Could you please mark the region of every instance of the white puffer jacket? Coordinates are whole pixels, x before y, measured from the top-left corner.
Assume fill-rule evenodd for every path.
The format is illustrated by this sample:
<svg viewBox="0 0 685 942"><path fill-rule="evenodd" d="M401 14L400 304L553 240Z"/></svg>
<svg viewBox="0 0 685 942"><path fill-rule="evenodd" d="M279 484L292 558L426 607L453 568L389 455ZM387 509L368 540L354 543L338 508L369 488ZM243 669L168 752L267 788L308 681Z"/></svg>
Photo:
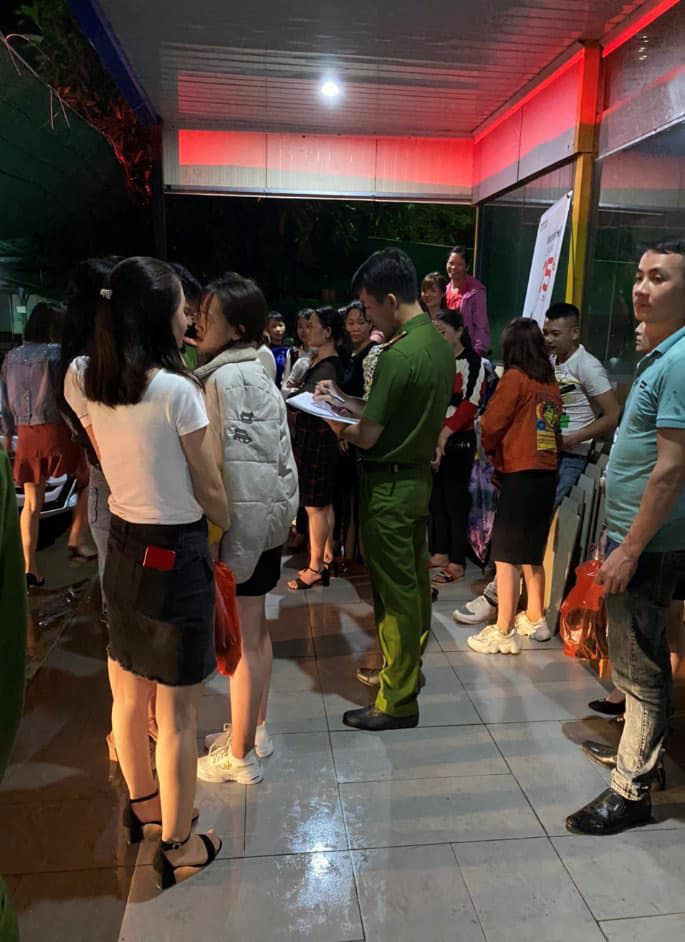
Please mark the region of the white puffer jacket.
<svg viewBox="0 0 685 942"><path fill-rule="evenodd" d="M256 349L249 347L234 347L224 351L207 364L198 368L195 373L205 385L209 419L222 469L224 484L229 503L230 526L222 541L219 557L234 570L238 584L251 578L262 552L284 544L290 524L297 511L299 498L297 472L288 429L285 405L280 393L257 358Z"/></svg>

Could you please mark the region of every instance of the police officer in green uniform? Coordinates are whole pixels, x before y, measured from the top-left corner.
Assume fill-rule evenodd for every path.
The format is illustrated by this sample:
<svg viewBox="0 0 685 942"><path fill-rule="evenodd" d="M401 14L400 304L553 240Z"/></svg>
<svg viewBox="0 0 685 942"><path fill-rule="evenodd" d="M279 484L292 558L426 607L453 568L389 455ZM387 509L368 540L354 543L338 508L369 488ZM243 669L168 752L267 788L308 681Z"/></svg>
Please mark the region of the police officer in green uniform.
<svg viewBox="0 0 685 942"><path fill-rule="evenodd" d="M353 728L379 730L417 726L420 659L428 637L431 619L431 592L427 562L426 531L432 482L431 463L452 390L455 366L451 350L418 303L416 272L410 258L399 249L388 249L374 253L356 272L351 286L365 307L368 319L390 339L377 362L372 386L358 425L331 424L340 440L360 448L360 527L373 590L375 615L383 658L379 691L374 705L344 713L343 722ZM320 384L316 395L339 406L338 392L328 382ZM348 399L344 406L356 411Z"/></svg>

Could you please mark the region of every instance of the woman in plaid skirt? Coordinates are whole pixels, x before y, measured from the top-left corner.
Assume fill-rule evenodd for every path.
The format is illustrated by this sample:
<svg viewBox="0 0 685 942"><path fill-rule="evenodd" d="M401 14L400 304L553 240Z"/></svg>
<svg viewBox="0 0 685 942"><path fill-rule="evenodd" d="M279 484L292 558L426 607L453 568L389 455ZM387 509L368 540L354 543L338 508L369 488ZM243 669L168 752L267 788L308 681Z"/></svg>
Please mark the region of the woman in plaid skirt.
<svg viewBox="0 0 685 942"><path fill-rule="evenodd" d="M308 566L298 572L298 576L287 584L294 591L310 588L315 585L327 585L329 581L328 564L333 561L334 500L339 452L336 436L324 420L298 410L295 424L294 451L299 473L300 500L306 511L308 519L310 549ZM302 382L301 391L313 392L318 382L329 378L340 384L343 374L343 365L340 355L344 342L344 331L339 312L331 307L323 307L312 313L309 323L309 345L317 351Z"/></svg>

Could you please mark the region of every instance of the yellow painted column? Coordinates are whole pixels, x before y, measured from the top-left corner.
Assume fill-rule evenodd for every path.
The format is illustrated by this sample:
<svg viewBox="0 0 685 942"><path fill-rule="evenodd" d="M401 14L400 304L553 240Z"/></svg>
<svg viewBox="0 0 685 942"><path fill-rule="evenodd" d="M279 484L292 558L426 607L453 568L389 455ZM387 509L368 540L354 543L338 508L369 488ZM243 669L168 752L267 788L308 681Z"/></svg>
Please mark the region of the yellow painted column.
<svg viewBox="0 0 685 942"><path fill-rule="evenodd" d="M592 208L594 155L587 152L576 157L571 215L571 235L565 300L582 308L587 264L587 250Z"/></svg>
<svg viewBox="0 0 685 942"><path fill-rule="evenodd" d="M592 208L594 169L597 141L597 122L600 105L601 73L602 63L600 46L596 43L588 43L584 49L580 84L577 105L574 149L577 154L575 165L571 219L571 238L566 289L566 301L582 308L586 274L588 242Z"/></svg>

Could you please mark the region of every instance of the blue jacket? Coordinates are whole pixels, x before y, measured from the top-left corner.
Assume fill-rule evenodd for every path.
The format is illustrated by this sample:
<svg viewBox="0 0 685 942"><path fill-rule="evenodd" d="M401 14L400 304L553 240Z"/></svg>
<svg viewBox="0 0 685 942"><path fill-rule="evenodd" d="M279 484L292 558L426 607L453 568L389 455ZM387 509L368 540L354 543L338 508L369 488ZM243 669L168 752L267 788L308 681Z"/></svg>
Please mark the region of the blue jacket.
<svg viewBox="0 0 685 942"><path fill-rule="evenodd" d="M59 415L56 399L56 388L60 358L60 344L25 343L8 352L0 369L0 431L5 435L15 435L18 426L54 423L58 421Z"/></svg>

